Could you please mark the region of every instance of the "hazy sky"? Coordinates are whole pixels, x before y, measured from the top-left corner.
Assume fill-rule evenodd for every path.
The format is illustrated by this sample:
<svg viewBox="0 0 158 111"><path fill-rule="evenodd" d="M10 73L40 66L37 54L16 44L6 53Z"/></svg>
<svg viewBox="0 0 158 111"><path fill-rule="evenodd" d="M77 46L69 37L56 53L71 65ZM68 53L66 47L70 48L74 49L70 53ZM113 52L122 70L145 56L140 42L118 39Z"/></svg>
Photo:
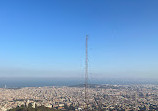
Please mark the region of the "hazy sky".
<svg viewBox="0 0 158 111"><path fill-rule="evenodd" d="M158 78L158 0L0 0L0 77L74 77L84 77L85 49L85 37L87 33L89 36L89 65L90 77L116 77L153 78Z"/></svg>

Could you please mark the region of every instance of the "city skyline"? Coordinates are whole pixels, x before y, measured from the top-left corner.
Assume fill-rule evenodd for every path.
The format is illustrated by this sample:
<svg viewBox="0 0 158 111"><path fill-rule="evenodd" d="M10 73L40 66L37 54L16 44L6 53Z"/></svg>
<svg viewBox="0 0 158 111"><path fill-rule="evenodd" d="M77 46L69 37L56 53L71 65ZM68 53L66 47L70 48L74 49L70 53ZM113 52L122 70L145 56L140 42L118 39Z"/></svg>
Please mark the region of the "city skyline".
<svg viewBox="0 0 158 111"><path fill-rule="evenodd" d="M71 0L65 1L41 1L43 0L35 1L19 1L21 0L13 1L10 0L6 1L0 1L0 77L84 77L85 53L85 38L87 33L89 36L89 70L90 76L116 78L158 78L158 71L157 67L158 63L158 51L157 53L158 45L158 34L157 30L158 22L158 13L157 15L158 7L158 1L139 0L127 1L123 0L117 1L116 0L108 1L100 0L99 2L94 0L85 0L75 1Z"/></svg>

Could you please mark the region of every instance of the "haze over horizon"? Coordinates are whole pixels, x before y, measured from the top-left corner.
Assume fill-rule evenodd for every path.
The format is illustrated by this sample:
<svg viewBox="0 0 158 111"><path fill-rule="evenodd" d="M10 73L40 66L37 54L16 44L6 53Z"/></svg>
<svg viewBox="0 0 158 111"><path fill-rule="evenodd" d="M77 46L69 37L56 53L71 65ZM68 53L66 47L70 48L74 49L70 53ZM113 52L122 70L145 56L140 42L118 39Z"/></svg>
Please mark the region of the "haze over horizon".
<svg viewBox="0 0 158 111"><path fill-rule="evenodd" d="M85 51L85 37L87 33L89 36L89 55L88 53L89 61L89 76L93 78L95 77L100 78L145 78L158 79L158 30L158 1L156 0L148 1L150 0L134 0L130 1L124 0L116 1L118 0L100 0L99 2L94 0L60 0L46 0L48 1L40 0L14 0L16 1L8 0L1 0L0 3L0 77L71 77L80 78L84 77Z"/></svg>

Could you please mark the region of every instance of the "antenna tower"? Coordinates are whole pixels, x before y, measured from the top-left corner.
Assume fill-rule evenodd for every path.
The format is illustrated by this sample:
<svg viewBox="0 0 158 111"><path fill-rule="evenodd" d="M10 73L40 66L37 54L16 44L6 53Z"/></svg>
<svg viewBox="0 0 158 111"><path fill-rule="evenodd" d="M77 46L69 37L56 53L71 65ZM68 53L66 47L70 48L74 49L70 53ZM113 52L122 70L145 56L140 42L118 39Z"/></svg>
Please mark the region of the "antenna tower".
<svg viewBox="0 0 158 111"><path fill-rule="evenodd" d="M88 111L88 35L86 35L86 52L85 65L85 102L86 104L85 111Z"/></svg>

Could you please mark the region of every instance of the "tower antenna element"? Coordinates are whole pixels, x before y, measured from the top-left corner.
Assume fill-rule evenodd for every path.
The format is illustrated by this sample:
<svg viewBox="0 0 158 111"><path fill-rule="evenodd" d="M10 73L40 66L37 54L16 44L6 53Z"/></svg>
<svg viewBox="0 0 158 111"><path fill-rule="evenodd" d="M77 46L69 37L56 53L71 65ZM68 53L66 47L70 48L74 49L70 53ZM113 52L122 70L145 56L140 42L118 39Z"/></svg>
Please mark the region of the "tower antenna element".
<svg viewBox="0 0 158 111"><path fill-rule="evenodd" d="M86 52L85 65L85 102L86 104L85 111L88 111L88 35L86 35Z"/></svg>

